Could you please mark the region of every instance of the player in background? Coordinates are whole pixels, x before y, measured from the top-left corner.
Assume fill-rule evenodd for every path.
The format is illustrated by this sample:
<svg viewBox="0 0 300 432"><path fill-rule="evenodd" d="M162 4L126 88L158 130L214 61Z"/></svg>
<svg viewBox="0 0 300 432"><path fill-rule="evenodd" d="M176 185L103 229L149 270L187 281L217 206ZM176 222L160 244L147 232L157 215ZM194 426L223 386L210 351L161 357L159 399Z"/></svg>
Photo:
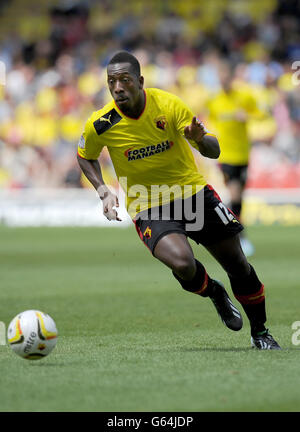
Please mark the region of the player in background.
<svg viewBox="0 0 300 432"><path fill-rule="evenodd" d="M255 117L259 118L263 116L262 112L258 109L256 100L249 90L248 86L235 85L233 71L230 65L224 62L220 65L218 73L221 87L220 91L210 98L207 104L209 115L208 120L213 129L217 133L220 143L221 153L218 162L221 169L226 187L228 188L230 199L229 207L240 221L242 209L243 196L247 179L247 174L250 155L251 145L247 129L247 124L249 119ZM254 246L243 232L241 235L241 246L246 256L251 256L254 252Z"/></svg>
<svg viewBox="0 0 300 432"><path fill-rule="evenodd" d="M98 111L94 112L88 120L78 146L78 162L83 172L97 191L103 203L103 212L108 220L119 220L117 209L119 205L117 197L104 183L98 158L104 146L108 148L117 176L121 183L126 179L126 188L123 184L127 199L127 209L134 222L139 236L155 257L171 269L174 277L185 290L200 296L210 298L223 322L230 330L241 330L243 322L241 314L231 301L223 285L209 276L204 266L195 257L187 238L193 239L198 244L202 244L223 267L229 278L233 293L242 306L249 320L251 329L251 345L259 349L281 349L265 326L266 318L264 287L253 268L248 262L240 246L239 234L243 229L242 225L224 205L217 194L198 171L189 143L205 157L216 159L220 154L218 139L209 133L182 101L174 95L158 89L144 89L144 82L137 59L125 51L118 53L111 59L107 69L107 82L113 100ZM197 207L202 198L204 203L196 214L195 220L204 212L204 225L197 230L185 212L178 219L176 212L181 208ZM162 194L157 198L152 190L155 185L162 187ZM130 192L136 187L139 194L139 199ZM171 188L173 192L172 196L163 190ZM165 220L164 215L169 212L169 217ZM187 193L182 193L188 185Z"/></svg>

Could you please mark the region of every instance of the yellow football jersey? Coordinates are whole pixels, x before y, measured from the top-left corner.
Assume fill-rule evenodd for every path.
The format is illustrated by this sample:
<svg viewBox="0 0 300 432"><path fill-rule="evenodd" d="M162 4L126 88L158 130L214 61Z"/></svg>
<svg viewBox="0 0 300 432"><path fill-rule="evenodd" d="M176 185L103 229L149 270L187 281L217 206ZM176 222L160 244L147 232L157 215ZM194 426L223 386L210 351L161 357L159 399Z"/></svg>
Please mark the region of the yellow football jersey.
<svg viewBox="0 0 300 432"><path fill-rule="evenodd" d="M107 147L119 181L126 194L126 206L129 214L133 219L137 212L166 203L181 197L187 198L202 189L206 183L203 177L198 171L190 145L184 137L184 127L191 123L193 114L187 106L176 96L161 90L152 88L145 90L146 101L144 110L138 119L134 119L127 116L122 112L113 100L98 111L94 112L88 120L78 146L78 153L80 157L90 160L97 160L104 145ZM196 142L189 143L197 148Z"/></svg>
<svg viewBox="0 0 300 432"><path fill-rule="evenodd" d="M261 114L257 107L256 101L250 92L243 89L233 89L227 93L222 90L214 96L208 101L207 106L209 113L209 125L217 134L219 139L221 152L218 162L235 165L243 165L248 163L250 151L250 141L248 136L247 121L240 121L236 119L236 115L239 111L243 111L249 115L260 116Z"/></svg>

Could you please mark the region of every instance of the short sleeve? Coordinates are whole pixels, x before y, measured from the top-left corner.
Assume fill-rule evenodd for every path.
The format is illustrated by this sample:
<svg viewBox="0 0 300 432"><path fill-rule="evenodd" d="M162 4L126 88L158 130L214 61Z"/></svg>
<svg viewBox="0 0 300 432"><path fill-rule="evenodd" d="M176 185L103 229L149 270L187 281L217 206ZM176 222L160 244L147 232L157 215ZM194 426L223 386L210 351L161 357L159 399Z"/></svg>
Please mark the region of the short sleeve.
<svg viewBox="0 0 300 432"><path fill-rule="evenodd" d="M187 105L183 102L180 98L174 97L174 124L176 129L180 134L180 135L184 136L184 128L191 123L192 120L194 115Z"/></svg>
<svg viewBox="0 0 300 432"><path fill-rule="evenodd" d="M104 145L101 141L100 137L96 133L91 116L86 123L84 130L79 140L78 145L78 155L82 158L89 160L97 160L99 157Z"/></svg>
<svg viewBox="0 0 300 432"><path fill-rule="evenodd" d="M184 128L191 123L194 116L195 116L189 108L181 99L176 97L174 105L175 119L174 118L175 124L175 126L180 135L184 136ZM196 142L192 141L193 140L188 140L191 145L198 150L199 150L197 145ZM205 131L207 135L216 136L208 130L206 129L205 125L203 125Z"/></svg>

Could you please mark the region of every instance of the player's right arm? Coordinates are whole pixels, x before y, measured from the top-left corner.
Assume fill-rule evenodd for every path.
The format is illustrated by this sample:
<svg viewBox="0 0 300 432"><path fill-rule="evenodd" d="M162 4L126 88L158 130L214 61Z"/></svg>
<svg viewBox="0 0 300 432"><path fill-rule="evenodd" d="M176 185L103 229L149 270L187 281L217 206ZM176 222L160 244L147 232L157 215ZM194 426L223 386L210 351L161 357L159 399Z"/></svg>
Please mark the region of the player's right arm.
<svg viewBox="0 0 300 432"><path fill-rule="evenodd" d="M93 127L93 124L90 118L86 124L85 129L79 141L77 157L78 163L83 173L95 188L103 204L103 213L108 220L114 220L121 221L114 207L119 207L118 197L113 193L110 190L105 184L103 178L98 158L104 145L99 144L96 133Z"/></svg>

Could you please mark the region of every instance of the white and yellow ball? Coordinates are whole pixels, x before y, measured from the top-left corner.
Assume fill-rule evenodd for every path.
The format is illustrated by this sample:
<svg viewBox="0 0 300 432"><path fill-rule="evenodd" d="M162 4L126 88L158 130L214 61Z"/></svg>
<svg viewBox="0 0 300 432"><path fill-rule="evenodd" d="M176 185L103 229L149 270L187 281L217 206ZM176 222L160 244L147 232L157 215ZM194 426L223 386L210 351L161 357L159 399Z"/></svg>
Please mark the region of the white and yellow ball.
<svg viewBox="0 0 300 432"><path fill-rule="evenodd" d="M9 325L7 333L8 342L13 351L18 355L24 358L32 360L40 359L48 355L53 349L56 346L58 333L54 320L47 314L37 310L28 310L19 314L13 319Z"/></svg>

